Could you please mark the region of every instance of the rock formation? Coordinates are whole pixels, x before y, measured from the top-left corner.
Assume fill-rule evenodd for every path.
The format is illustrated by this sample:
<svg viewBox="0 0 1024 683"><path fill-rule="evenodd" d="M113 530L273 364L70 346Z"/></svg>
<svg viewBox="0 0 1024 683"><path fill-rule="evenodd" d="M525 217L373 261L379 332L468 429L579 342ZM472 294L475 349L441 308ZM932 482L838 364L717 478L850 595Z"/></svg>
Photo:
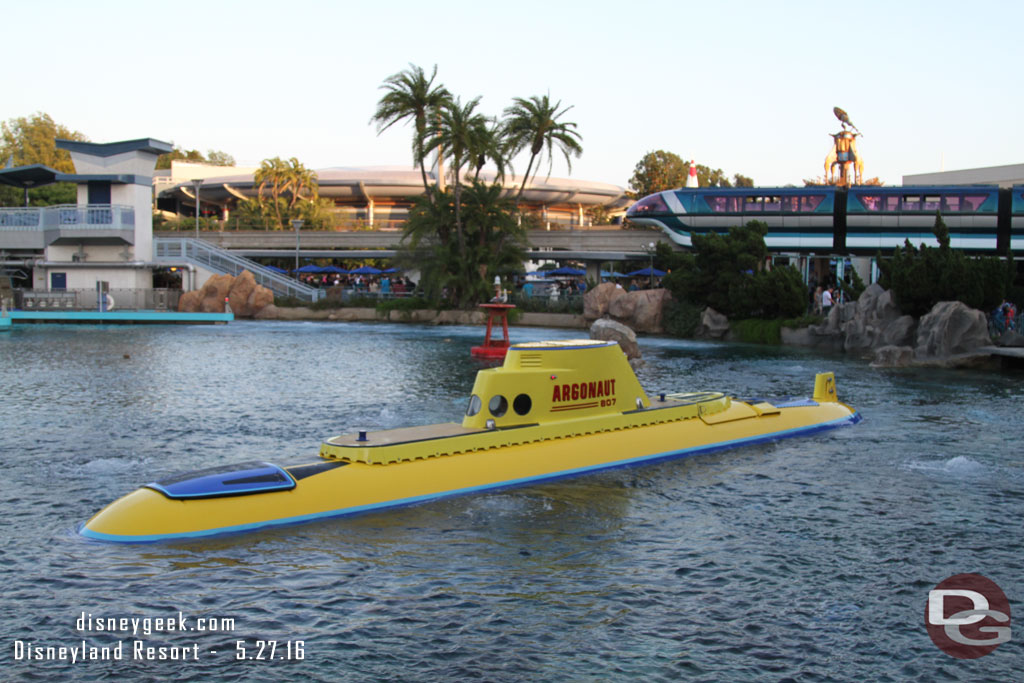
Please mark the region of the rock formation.
<svg viewBox="0 0 1024 683"><path fill-rule="evenodd" d="M720 340L725 338L729 331L728 317L707 306L701 314L701 319L699 324L695 333L695 337L701 339L713 339Z"/></svg>
<svg viewBox="0 0 1024 683"><path fill-rule="evenodd" d="M584 298L584 317L588 320L595 320L608 315L614 320L622 323L639 332L662 333L662 312L665 301L671 296L666 289L643 290L628 292L611 283L603 283L585 293Z"/></svg>
<svg viewBox="0 0 1024 683"><path fill-rule="evenodd" d="M185 293L179 298L178 312L198 312L221 313L225 311L225 297L229 300L232 311L236 317L254 317L265 308L273 305L274 297L270 290L256 283L252 273L244 271L236 277L228 275L213 275L200 290Z"/></svg>
<svg viewBox="0 0 1024 683"><path fill-rule="evenodd" d="M949 356L971 352L992 343L988 335L987 320L985 314L958 301L937 303L930 312L920 319L916 341L915 356L919 358Z"/></svg>
<svg viewBox="0 0 1024 683"><path fill-rule="evenodd" d="M633 330L623 324L607 318L602 318L595 321L590 328L590 338L594 339L618 342L628 359L637 359L642 356Z"/></svg>

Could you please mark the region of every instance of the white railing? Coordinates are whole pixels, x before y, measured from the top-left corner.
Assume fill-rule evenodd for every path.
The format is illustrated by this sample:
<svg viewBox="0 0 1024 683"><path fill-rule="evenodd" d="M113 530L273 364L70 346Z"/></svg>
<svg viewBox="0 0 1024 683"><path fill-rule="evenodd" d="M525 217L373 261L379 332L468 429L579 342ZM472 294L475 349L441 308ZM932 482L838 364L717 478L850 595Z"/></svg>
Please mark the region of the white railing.
<svg viewBox="0 0 1024 683"><path fill-rule="evenodd" d="M58 229L63 230L83 229L88 230L102 229L123 230L134 230L135 222L134 207L125 205L94 204L92 205L59 205L40 207L0 208L0 230L22 230L26 231Z"/></svg>
<svg viewBox="0 0 1024 683"><path fill-rule="evenodd" d="M154 257L157 261L183 261L202 266L215 272L237 276L245 269L252 273L257 283L270 289L275 295L315 302L324 295L322 291L308 286L292 278L267 269L259 263L193 238L157 238L153 239Z"/></svg>

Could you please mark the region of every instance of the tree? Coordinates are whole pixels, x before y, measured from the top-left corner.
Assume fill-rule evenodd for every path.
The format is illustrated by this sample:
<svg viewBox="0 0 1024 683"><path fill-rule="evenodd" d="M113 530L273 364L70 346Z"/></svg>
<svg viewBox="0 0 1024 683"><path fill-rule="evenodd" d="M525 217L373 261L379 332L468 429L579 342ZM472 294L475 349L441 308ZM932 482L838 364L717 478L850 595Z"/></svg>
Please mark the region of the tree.
<svg viewBox="0 0 1024 683"><path fill-rule="evenodd" d="M83 134L56 123L47 113L38 112L28 117L13 118L0 124L2 132L2 146L0 146L0 163L6 164L9 159L14 166L42 164L64 173L74 173L75 169L68 151L56 149L55 139L65 139L85 142L89 139Z"/></svg>
<svg viewBox="0 0 1024 683"><path fill-rule="evenodd" d="M236 165L236 162L233 156L225 152L217 150L209 150L207 154L207 161L210 165L227 167Z"/></svg>
<svg viewBox="0 0 1024 683"><path fill-rule="evenodd" d="M437 145L438 153L449 162L454 186L454 213L455 229L460 254L465 254L465 240L461 217L462 169L478 157L480 141L487 135L487 121L484 115L474 112L481 98L477 97L462 106L460 98L449 99L436 113L434 119L428 123L424 131L424 138Z"/></svg>
<svg viewBox="0 0 1024 683"><path fill-rule="evenodd" d="M962 251L951 249L948 228L937 211L933 231L939 244L937 248L922 245L918 250L907 239L903 247L897 247L889 259L878 259L881 272L880 284L894 293L896 302L903 313L917 317L927 314L939 301L960 301L973 308L981 310L991 310L1001 302L1012 282L1012 272L997 256L969 257Z"/></svg>
<svg viewBox="0 0 1024 683"><path fill-rule="evenodd" d="M428 200L432 202L425 166L426 146L428 142L425 133L429 121L450 99L450 94L443 85L433 86L437 71L435 64L431 77L427 79L421 67L410 64L408 69L392 75L387 78L381 88L387 91L379 100L371 122L377 126L378 135L399 121L412 120L414 127L412 148L414 161L419 164L424 188L428 196Z"/></svg>
<svg viewBox="0 0 1024 683"><path fill-rule="evenodd" d="M687 178L688 164L676 154L662 150L649 152L636 164L632 177L629 182L629 187L638 199L665 190L679 188L684 186Z"/></svg>
<svg viewBox="0 0 1024 683"><path fill-rule="evenodd" d="M89 139L83 134L56 123L47 113L37 112L31 116L13 118L0 124L0 168L9 162L14 166L42 164L64 173L74 173L75 169L68 151L57 149L54 141L58 138L85 142ZM29 204L35 206L76 203L76 189L73 183L56 183L29 190ZM0 206L21 206L24 202L23 190L8 186L0 186Z"/></svg>
<svg viewBox="0 0 1024 683"><path fill-rule="evenodd" d="M571 156L579 157L582 153L581 139L574 122L563 122L558 120L573 107L567 107L559 111L562 102L551 103L549 96L533 96L528 99L514 97L513 104L504 111L504 132L509 159L528 147L530 154L530 159L516 198L518 204L529 181L534 162L545 153L549 161L549 176L553 163L553 153L556 148L562 153L571 173Z"/></svg>
<svg viewBox="0 0 1024 683"><path fill-rule="evenodd" d="M233 156L222 151L214 150L209 150L206 157L196 149L185 150L175 145L170 153L160 155L157 160L156 169L170 169L173 161L183 161L193 163L199 163L217 166L234 166L236 162Z"/></svg>
<svg viewBox="0 0 1024 683"><path fill-rule="evenodd" d="M451 235L455 221L454 187L438 193L436 203L420 196L414 200L403 234L403 246L399 253L399 261L421 269L421 285L427 298L435 302L445 299L460 307L466 307L489 298L491 290L490 277L521 272L527 244L526 231L517 221L514 201L503 196L503 186L472 181L464 190L462 200L462 218L467 239L465 251L460 251L456 240L438 238L442 235Z"/></svg>
<svg viewBox="0 0 1024 683"><path fill-rule="evenodd" d="M254 181L257 185L257 199L262 211L267 211L267 201L276 218L276 229L287 229L286 220L298 217L299 210L295 207L301 202L318 203L318 188L316 174L302 165L294 156L286 162L277 156L263 161L254 175Z"/></svg>

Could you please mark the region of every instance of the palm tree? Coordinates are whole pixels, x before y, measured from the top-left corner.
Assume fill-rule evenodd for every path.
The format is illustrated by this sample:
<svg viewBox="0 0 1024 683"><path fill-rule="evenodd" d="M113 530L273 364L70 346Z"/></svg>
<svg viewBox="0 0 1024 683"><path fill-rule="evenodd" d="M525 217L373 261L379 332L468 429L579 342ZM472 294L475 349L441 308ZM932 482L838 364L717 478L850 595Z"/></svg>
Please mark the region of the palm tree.
<svg viewBox="0 0 1024 683"><path fill-rule="evenodd" d="M315 201L318 196L317 174L308 169L294 156L286 162L279 157L263 160L253 179L257 184L257 199L262 206L266 194L269 194L277 220L278 229L285 229L284 218L282 214L283 197L288 196L287 205L290 214L294 215L294 209L299 200Z"/></svg>
<svg viewBox="0 0 1024 683"><path fill-rule="evenodd" d="M378 135L397 122L412 119L415 127L412 148L414 160L419 163L425 191L430 197L430 189L425 168L425 134L428 124L428 120L450 100L450 94L443 85L433 85L437 69L435 64L431 77L427 79L421 67L410 64L410 68L388 77L380 87L387 91L378 102L376 111L370 122L376 124Z"/></svg>
<svg viewBox="0 0 1024 683"><path fill-rule="evenodd" d="M452 178L454 183L454 206L456 231L460 254L465 254L465 242L461 219L461 197L463 168L469 165L478 157L481 139L487 134L487 119L481 113L474 113L480 99L478 96L464 105L459 98L452 99L437 111L435 119L427 124L423 135L437 146L439 155L450 161Z"/></svg>
<svg viewBox="0 0 1024 683"><path fill-rule="evenodd" d="M531 156L516 199L518 203L530 178L534 163L545 150L549 160L549 176L553 162L553 151L556 146L563 154L571 172L571 156L579 157L582 153L581 138L574 122L562 122L558 120L573 107L569 106L559 111L560 101L551 105L549 95L542 96L533 96L528 99L514 98L513 104L504 110L505 121L504 129L509 158L513 157L525 148L529 148Z"/></svg>
<svg viewBox="0 0 1024 683"><path fill-rule="evenodd" d="M504 178L506 170L510 165L507 155L503 138L503 126L497 119L489 119L483 126L476 130L472 141L468 166L474 172L473 181L477 182L484 166L488 161L492 162L496 168L495 182L500 183Z"/></svg>

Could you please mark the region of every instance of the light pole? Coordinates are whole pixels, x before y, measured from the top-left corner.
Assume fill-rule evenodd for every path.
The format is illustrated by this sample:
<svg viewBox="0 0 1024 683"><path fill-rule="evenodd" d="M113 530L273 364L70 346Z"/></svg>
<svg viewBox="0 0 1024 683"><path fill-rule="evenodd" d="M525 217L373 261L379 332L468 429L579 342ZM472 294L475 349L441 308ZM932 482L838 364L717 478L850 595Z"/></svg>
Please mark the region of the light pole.
<svg viewBox="0 0 1024 683"><path fill-rule="evenodd" d="M654 242L650 242L645 249L648 253L650 258L649 275L649 285L650 289L653 289L653 261L654 255L656 251L656 246Z"/></svg>
<svg viewBox="0 0 1024 683"><path fill-rule="evenodd" d="M300 239L300 229L305 222L301 219L294 219L290 221L295 231L296 240L295 263L295 270L298 271L299 265Z"/></svg>
<svg viewBox="0 0 1024 683"><path fill-rule="evenodd" d="M200 209L200 189L203 182L203 178L191 179L194 188L196 204L196 217L195 226L196 234L195 236L198 241L199 237Z"/></svg>

